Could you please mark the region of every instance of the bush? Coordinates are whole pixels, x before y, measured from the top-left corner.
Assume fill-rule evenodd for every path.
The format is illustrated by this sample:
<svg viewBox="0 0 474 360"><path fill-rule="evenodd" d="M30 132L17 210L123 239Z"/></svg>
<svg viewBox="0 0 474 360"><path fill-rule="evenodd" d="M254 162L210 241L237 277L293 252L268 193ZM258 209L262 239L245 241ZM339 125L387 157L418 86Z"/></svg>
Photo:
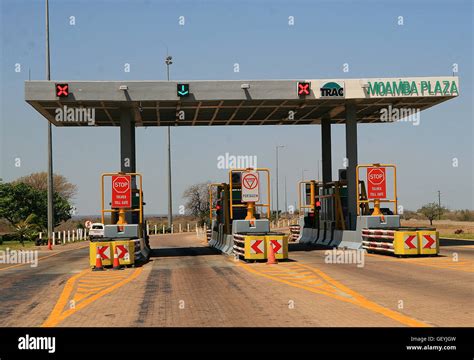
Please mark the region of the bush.
<svg viewBox="0 0 474 360"><path fill-rule="evenodd" d="M13 241L19 240L18 238L15 234L9 233L10 234L6 234L2 235L2 242Z"/></svg>

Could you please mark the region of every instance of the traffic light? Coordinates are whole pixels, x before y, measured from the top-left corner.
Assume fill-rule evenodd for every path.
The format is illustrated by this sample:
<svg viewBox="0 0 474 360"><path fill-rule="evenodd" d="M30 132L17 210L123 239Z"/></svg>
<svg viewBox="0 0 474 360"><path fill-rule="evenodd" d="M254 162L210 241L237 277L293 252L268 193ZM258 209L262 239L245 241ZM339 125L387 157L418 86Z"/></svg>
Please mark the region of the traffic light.
<svg viewBox="0 0 474 360"><path fill-rule="evenodd" d="M308 82L298 82L297 87L297 92L299 96L311 95L310 94L310 83Z"/></svg>
<svg viewBox="0 0 474 360"><path fill-rule="evenodd" d="M219 223L220 221L221 223L222 204L222 200L220 199L219 198L216 202L215 211L216 209L216 217Z"/></svg>
<svg viewBox="0 0 474 360"><path fill-rule="evenodd" d="M55 84L55 89L57 98L58 97L67 97L69 94L69 89L68 84L64 84Z"/></svg>
<svg viewBox="0 0 474 360"><path fill-rule="evenodd" d="M241 185L241 181L242 173L240 172L232 172L232 182L233 186L237 185Z"/></svg>
<svg viewBox="0 0 474 360"><path fill-rule="evenodd" d="M320 211L321 209L321 203L318 199L318 201L316 201L315 206L316 210Z"/></svg>

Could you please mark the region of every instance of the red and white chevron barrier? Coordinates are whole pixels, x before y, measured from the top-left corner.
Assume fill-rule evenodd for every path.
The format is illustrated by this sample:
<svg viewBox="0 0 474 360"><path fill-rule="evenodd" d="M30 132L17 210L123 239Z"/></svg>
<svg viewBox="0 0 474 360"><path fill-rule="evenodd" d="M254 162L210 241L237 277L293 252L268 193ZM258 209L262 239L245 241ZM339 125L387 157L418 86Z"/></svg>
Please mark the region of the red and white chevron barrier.
<svg viewBox="0 0 474 360"><path fill-rule="evenodd" d="M381 251L394 252L394 244L395 230L373 229L363 229L362 232L363 241L362 242L362 248L369 250L376 250Z"/></svg>
<svg viewBox="0 0 474 360"><path fill-rule="evenodd" d="M289 230L290 228L290 232L289 241L290 241L294 242L298 240L300 236L300 225L296 224L292 225L290 225Z"/></svg>

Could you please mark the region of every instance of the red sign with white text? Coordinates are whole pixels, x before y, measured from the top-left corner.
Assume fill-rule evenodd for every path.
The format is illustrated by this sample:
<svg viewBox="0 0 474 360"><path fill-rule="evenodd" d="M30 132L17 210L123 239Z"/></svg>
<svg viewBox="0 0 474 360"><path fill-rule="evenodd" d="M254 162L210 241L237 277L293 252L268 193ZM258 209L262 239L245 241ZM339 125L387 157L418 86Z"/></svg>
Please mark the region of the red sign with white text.
<svg viewBox="0 0 474 360"><path fill-rule="evenodd" d="M131 201L131 175L113 175L112 178L112 208L132 208Z"/></svg>
<svg viewBox="0 0 474 360"><path fill-rule="evenodd" d="M368 199L382 199L386 198L386 173L385 168L379 167L373 167L371 168L367 168L367 195Z"/></svg>

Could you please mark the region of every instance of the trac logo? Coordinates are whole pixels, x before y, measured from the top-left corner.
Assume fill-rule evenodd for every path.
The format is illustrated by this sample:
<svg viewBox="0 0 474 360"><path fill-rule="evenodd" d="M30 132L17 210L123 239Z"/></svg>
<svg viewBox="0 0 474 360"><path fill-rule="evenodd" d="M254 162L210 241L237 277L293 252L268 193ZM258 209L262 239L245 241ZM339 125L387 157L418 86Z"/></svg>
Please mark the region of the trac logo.
<svg viewBox="0 0 474 360"><path fill-rule="evenodd" d="M329 82L325 84L320 88L321 96L322 97L344 97L344 87L339 84L335 82Z"/></svg>

